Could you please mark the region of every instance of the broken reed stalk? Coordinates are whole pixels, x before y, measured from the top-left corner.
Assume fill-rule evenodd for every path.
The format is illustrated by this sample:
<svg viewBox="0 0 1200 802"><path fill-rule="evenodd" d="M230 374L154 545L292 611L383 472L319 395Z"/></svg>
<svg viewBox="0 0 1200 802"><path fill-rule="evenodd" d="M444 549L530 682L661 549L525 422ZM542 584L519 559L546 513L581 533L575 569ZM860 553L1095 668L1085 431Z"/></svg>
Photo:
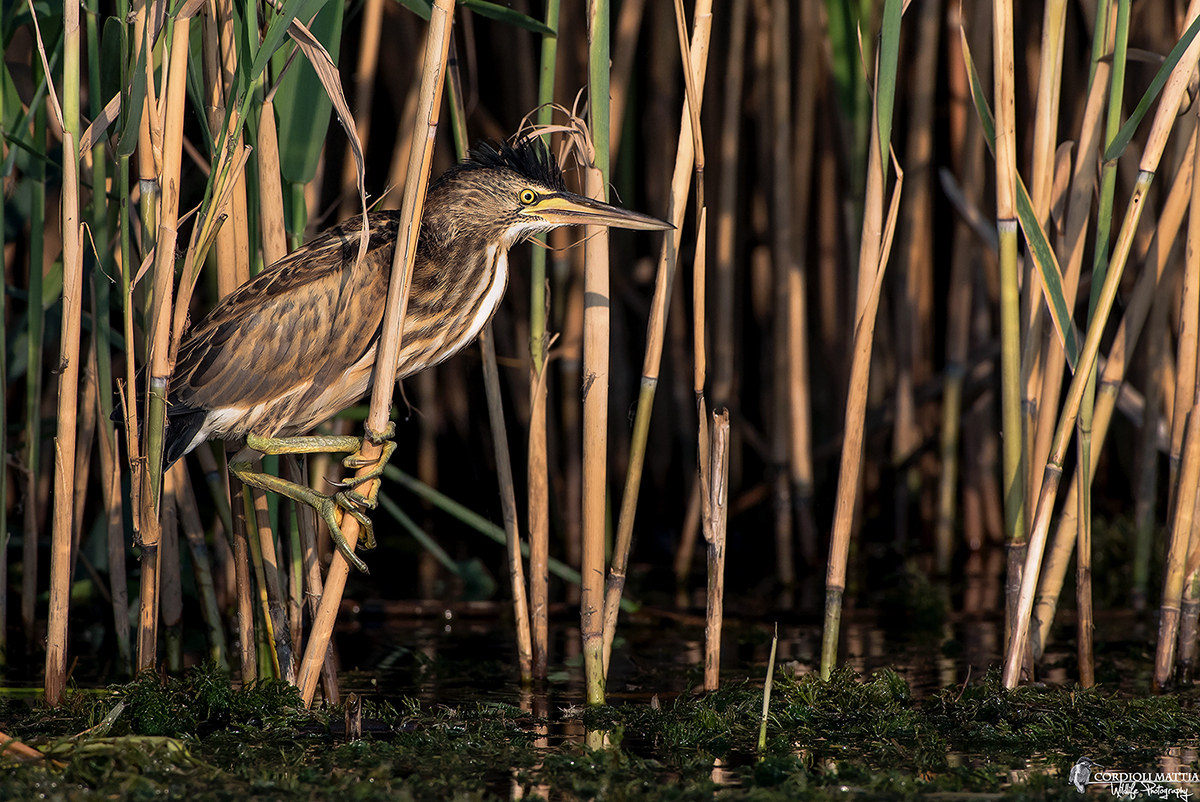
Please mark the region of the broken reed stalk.
<svg viewBox="0 0 1200 802"><path fill-rule="evenodd" d="M708 587L706 605L704 687L707 692L719 688L720 656L723 616L725 550L728 515L729 414L727 409L712 412L710 446L710 453L706 461L710 471L707 484L709 496L705 504L704 535L708 545Z"/></svg>
<svg viewBox="0 0 1200 802"><path fill-rule="evenodd" d="M584 264L583 368L583 397L582 590L580 608L586 702L590 705L599 705L605 702L605 668L603 656L604 567L607 501L610 304L609 281L609 238L607 228L591 226L585 227ZM583 166L585 196L606 201L609 172L609 130L610 9L608 0L589 0L587 17L589 93L589 121L592 138L589 163Z"/></svg>
<svg viewBox="0 0 1200 802"><path fill-rule="evenodd" d="M529 574L529 601L531 625L532 675L535 679L546 679L548 672L549 641L548 626L549 594L549 477L547 447L547 399L546 353L548 345L547 320L549 313L546 266L547 254L545 247L534 247L531 258L530 297L530 372L529 376L530 414L528 441L527 476L528 493L527 508L530 553ZM544 35L541 41L538 99L537 126L548 125L552 120L557 51L557 35ZM545 25L557 33L560 0L549 0L546 7ZM536 242L544 245L547 237L539 235Z"/></svg>
<svg viewBox="0 0 1200 802"><path fill-rule="evenodd" d="M57 413L57 433L54 445L54 505L51 541L50 591L45 670L45 697L48 705L55 706L59 703L67 679L67 649L72 547L71 543L75 458L77 397L79 389L83 270L79 198L79 164L78 139L80 119L80 28L78 3L65 3L64 8L63 100L61 107L51 90L54 108L63 132L62 240L63 244L63 306L59 361L60 366ZM52 88L53 80L47 68L47 80ZM30 365L30 371L38 370L38 366Z"/></svg>
<svg viewBox="0 0 1200 802"><path fill-rule="evenodd" d="M647 329L645 352L630 448L630 456L622 495L613 560L605 588L603 648L605 671L611 653L625 577L649 430L649 422L659 378L669 305L693 170L695 140L691 132L692 116L684 99L666 219L676 227L664 236L659 258ZM697 104L702 104L712 20L711 0L701 0L695 9L692 38L688 60L694 67Z"/></svg>
<svg viewBox="0 0 1200 802"><path fill-rule="evenodd" d="M714 406L721 407L730 403L734 382L734 265L736 245L737 174L739 159L740 124L742 120L742 88L745 70L746 0L736 0L731 8L729 59L726 65L725 92L720 139L720 169L716 234L713 331L711 345L713 353L712 396ZM696 538L700 530L701 506L700 478L698 473L690 489L674 563L677 603L681 608L688 604L688 584Z"/></svg>
<svg viewBox="0 0 1200 802"><path fill-rule="evenodd" d="M1018 602L1017 617L1010 634L1002 680L1005 687L1014 688L1018 682L1034 597L1049 525L1061 480L1063 462L1089 373L1097 357L1104 326L1111 311L1150 186L1153 180L1181 101L1184 88L1200 54L1200 38L1193 38L1173 70L1163 90L1139 165L1139 171L1112 254L1107 275L1098 293L1095 314L1090 320L1076 374L1072 380L1056 431L1050 459L1047 463L1032 525ZM1160 619L1160 649L1164 648L1164 635L1173 641L1175 633L1165 612ZM1187 18L1189 25L1200 9L1200 0L1192 0Z"/></svg>
<svg viewBox="0 0 1200 802"><path fill-rule="evenodd" d="M398 231L379 348L377 352L369 415L365 425L370 431L383 432L387 427L395 381L400 342L416 250L416 241L422 214L439 114L455 0L435 0L430 19L420 91L420 106L414 131L404 194L403 215ZM298 683L305 706L311 706L321 665L324 660L350 567L340 552L335 552L327 574L321 603L314 621L299 673ZM382 448L366 438L361 455L366 465L358 470L360 474L370 471L372 461L379 458ZM358 521L351 516L343 516L343 533L350 548L354 549L359 533Z"/></svg>
<svg viewBox="0 0 1200 802"><path fill-rule="evenodd" d="M890 206L885 218L884 206L887 177L887 158L890 152L890 123L894 92L880 90L885 81L895 81L896 47L900 33L900 4L895 0L888 0L885 6L880 49L877 55L875 82L875 103L872 109L863 219L858 265L859 275L849 388L847 400L835 512L826 575L826 596L820 669L821 679L828 680L837 656L850 536L863 468L863 442L871 357L879 300L890 251L904 175L898 171Z"/></svg>

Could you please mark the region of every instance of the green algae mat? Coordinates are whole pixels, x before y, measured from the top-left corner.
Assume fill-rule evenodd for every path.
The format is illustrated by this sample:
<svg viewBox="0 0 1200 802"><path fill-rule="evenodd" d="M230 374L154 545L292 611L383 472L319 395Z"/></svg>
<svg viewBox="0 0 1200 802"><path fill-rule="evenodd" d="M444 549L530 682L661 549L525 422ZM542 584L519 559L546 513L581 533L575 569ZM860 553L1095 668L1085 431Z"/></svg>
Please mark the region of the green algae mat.
<svg viewBox="0 0 1200 802"><path fill-rule="evenodd" d="M1034 687L1003 691L994 676L917 699L899 676L887 670L865 678L843 669L826 682L811 674L797 677L778 671L772 693L765 750L758 752L762 686L736 682L716 692L589 709L568 706L539 717L517 706L491 702L455 706L427 705L412 699L361 702L361 736L347 737L347 708L304 711L293 687L275 680L236 690L221 673L207 666L166 682L154 675L102 691L75 690L58 710L38 709L12 697L0 700L0 730L42 754L21 760L7 748L0 771L0 800L216 800L761 799L1080 799L1074 780L1081 780L1089 798L1115 798L1122 786L1096 780L1132 778L1135 795L1154 797L1153 778L1167 780L1156 789L1179 799L1198 790L1188 781L1200 743L1200 714L1191 694L1125 700L1105 691ZM585 732L603 733L605 748L588 749Z"/></svg>

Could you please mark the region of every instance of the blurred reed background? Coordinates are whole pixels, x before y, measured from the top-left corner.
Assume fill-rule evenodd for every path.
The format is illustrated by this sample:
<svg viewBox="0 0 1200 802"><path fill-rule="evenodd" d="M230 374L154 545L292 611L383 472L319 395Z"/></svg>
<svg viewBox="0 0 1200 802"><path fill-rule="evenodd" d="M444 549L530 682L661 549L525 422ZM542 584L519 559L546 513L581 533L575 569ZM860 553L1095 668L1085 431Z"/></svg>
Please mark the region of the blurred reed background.
<svg viewBox="0 0 1200 802"><path fill-rule="evenodd" d="M949 582L957 606L1010 621L1005 683L1032 675L1074 564L1081 683L1091 684L1092 574L1100 608L1161 609L1155 680L1162 688L1193 669L1200 582L1200 404L1197 338L1199 283L1194 89L1196 3L839 0L688 2L492 3L406 0L88 3L10 2L0 15L4 262L0 514L0 647L10 678L44 677L51 702L76 658L98 679L210 657L248 677L294 674L330 550L307 516L270 497L229 500L221 448L204 448L161 478L162 407L120 404L139 369L159 391L186 321L325 226L359 213L366 204L399 209L415 132L431 115L417 91L432 65L428 17L453 12L447 88L431 174L455 162L463 139L510 138L526 120L576 130L546 134L556 151L594 135L592 151L565 161L570 185L677 223L668 240L618 233L605 248L611 270L593 267L598 243L560 228L544 249L517 248L507 297L492 325L508 450L494 448L479 351L473 349L404 385L393 410L400 446L384 481L370 576L350 576L350 594L388 598L510 598L499 578L519 561L488 539L525 538L532 647L521 646L523 675L546 675L548 605L580 602L579 566L612 559L607 588L583 587L584 636L603 676L622 593L656 605L708 606L710 626L726 605L753 616L824 609L823 673L836 662L843 597L863 605L903 571ZM268 471L304 471L317 488L341 469L334 459L298 467L267 458ZM366 404L329 424L338 433L361 433ZM588 89L608 85L611 105L588 104ZM1005 579L995 594L973 590L982 576ZM608 393L590 392L606 361ZM323 645L327 696L337 692Z"/></svg>

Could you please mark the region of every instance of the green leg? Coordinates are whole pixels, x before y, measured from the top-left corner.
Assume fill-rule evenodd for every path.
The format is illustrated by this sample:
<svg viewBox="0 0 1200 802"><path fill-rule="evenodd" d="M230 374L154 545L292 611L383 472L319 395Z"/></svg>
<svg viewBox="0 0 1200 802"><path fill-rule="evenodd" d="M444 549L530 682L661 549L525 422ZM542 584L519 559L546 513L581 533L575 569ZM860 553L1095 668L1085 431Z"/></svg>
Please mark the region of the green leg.
<svg viewBox="0 0 1200 802"><path fill-rule="evenodd" d="M245 441L248 447L263 454L295 454L353 452L343 460L343 466L354 469L373 464L372 470L362 476L357 476L340 485L346 489L333 494L324 494L305 486L256 470L250 460L237 456L229 462L230 469L243 483L273 492L312 507L327 525L335 545L350 564L363 573L369 573L366 564L355 555L341 531L341 519L347 512L359 522L363 531L363 549L374 548L375 542L372 523L361 508L375 509L378 484L366 495L355 490L365 482L379 477L396 446L392 439L395 431L394 423L390 423L383 434L367 431L367 439L384 448L379 460L366 461L361 457L362 439L350 436L306 436L286 438L267 438L250 433Z"/></svg>

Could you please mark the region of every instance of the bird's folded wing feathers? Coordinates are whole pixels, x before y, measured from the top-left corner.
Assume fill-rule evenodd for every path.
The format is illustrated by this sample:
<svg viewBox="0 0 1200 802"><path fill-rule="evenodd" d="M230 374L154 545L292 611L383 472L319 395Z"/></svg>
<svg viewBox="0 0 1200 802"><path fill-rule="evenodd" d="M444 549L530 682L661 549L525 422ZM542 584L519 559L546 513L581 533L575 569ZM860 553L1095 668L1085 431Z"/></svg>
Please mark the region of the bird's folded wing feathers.
<svg viewBox="0 0 1200 802"><path fill-rule="evenodd" d="M354 270L357 226L337 227L267 269L230 295L185 337L172 379L172 396L186 404L199 407L252 405L316 384L333 380L333 367L351 365L366 352L382 318L395 226L387 227L391 215L371 215L374 229L366 262Z"/></svg>

